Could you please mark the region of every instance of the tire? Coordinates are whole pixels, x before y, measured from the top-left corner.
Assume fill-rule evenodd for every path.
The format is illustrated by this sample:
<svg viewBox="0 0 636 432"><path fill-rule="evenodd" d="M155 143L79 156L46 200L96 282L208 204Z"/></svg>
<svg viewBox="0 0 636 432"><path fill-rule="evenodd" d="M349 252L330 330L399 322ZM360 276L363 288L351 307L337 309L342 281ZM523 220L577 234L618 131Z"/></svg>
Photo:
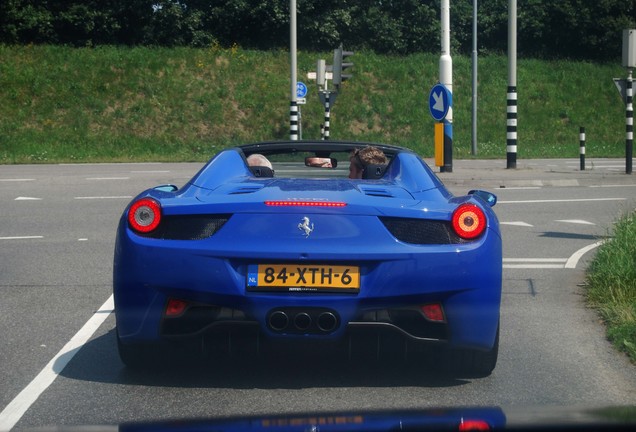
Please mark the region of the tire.
<svg viewBox="0 0 636 432"><path fill-rule="evenodd" d="M498 357L499 339L499 327L498 327L493 347L489 350L485 351L473 349L462 349L452 350L449 352L450 358L448 364L451 368L451 372L455 375L470 377L486 377L490 375L494 369L496 365Z"/></svg>

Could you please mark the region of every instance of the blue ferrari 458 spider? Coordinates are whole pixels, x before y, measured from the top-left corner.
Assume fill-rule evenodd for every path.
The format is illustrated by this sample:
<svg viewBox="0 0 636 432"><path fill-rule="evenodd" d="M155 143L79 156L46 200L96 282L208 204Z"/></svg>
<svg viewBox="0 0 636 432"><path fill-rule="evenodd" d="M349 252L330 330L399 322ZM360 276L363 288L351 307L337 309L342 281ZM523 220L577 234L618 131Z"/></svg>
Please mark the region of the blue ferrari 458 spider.
<svg viewBox="0 0 636 432"><path fill-rule="evenodd" d="M194 346L214 356L248 352L258 353L281 347L331 349L336 352L373 357L387 353L407 357L414 353L442 352L454 371L481 376L489 375L497 364L502 278L502 243L497 218L492 209L497 197L485 191L472 191L463 197L451 194L421 158L409 149L387 145L324 141L293 141L250 144L220 151L182 188L167 184L141 192L126 208L118 227L114 257L114 292L118 348L122 361L130 367L145 367L165 353L176 353L175 346ZM358 156L371 145L386 157L381 163L367 163ZM351 176L357 167L360 176Z"/></svg>

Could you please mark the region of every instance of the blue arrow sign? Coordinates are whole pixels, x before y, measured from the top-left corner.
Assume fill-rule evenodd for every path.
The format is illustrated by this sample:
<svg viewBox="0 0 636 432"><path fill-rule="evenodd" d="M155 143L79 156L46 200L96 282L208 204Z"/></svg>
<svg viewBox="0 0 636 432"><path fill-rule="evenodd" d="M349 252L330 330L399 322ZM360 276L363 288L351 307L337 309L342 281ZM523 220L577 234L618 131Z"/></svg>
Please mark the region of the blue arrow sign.
<svg viewBox="0 0 636 432"><path fill-rule="evenodd" d="M429 97L429 109L434 120L438 121L442 121L446 116L452 103L452 94L444 85L437 83L431 90Z"/></svg>
<svg viewBox="0 0 636 432"><path fill-rule="evenodd" d="M302 82L297 82L297 97L300 98L304 98L307 94L307 86Z"/></svg>

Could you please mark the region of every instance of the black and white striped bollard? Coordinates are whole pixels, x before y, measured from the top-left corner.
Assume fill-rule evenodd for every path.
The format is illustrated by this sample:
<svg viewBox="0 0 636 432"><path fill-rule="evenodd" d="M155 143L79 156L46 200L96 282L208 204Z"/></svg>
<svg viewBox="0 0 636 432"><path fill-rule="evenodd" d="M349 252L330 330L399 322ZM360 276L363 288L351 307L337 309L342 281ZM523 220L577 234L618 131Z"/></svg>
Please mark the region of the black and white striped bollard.
<svg viewBox="0 0 636 432"><path fill-rule="evenodd" d="M579 139L580 141L579 153L580 157L580 169L581 171L585 170L585 142L586 138L585 133L585 129L584 127L580 127Z"/></svg>
<svg viewBox="0 0 636 432"><path fill-rule="evenodd" d="M324 125L324 140L329 140L330 138L330 92L326 92L325 97L325 102Z"/></svg>

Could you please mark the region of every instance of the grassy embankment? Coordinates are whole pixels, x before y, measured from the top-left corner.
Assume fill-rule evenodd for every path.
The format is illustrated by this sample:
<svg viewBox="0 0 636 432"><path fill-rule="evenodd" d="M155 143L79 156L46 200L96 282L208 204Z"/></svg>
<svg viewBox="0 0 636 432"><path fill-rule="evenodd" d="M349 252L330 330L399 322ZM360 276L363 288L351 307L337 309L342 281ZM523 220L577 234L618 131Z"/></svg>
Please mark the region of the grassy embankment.
<svg viewBox="0 0 636 432"><path fill-rule="evenodd" d="M237 49L90 48L82 49L46 46L0 47L0 163L132 161L204 161L221 148L245 142L287 138L289 126L289 57L287 52L260 52ZM518 64L519 126L519 158L578 156L579 125L587 128L587 154L591 157L624 156L624 107L611 79L625 74L620 64L602 65L579 62L530 60L521 58ZM438 77L438 55L419 54L403 57L379 56L366 51L354 54L353 78L347 81L332 110L331 138L376 141L407 146L427 157L433 156L433 121L428 110L428 94ZM505 158L507 63L505 56L490 55L479 59L479 109L478 158ZM471 67L469 57L454 57L454 158L470 158L471 136ZM315 60L321 56L331 63L331 53L298 53L299 78L310 87L307 104L302 106L303 138L318 138L324 115L313 84L306 79L306 73L315 69Z"/></svg>
<svg viewBox="0 0 636 432"><path fill-rule="evenodd" d="M118 48L78 49L40 46L12 47L0 46L0 163L92 162L109 161L203 161L222 148L244 142L288 138L289 58L286 52L259 52L236 49L206 49ZM518 60L519 129L519 157L577 157L579 125L587 128L587 155L594 157L624 156L624 109L611 78L625 74L620 66L561 61ZM332 110L331 138L377 141L407 146L428 157L432 156L433 122L428 111L428 93L438 77L438 55L419 54L405 57L387 57L365 52L354 55L354 77L347 81ZM636 216L632 214L616 224L615 238L600 248L588 274L590 302L599 309L609 326L609 337L636 360ZM478 157L505 158L507 63L505 56L480 57ZM468 57L454 57L454 158L470 157L471 67ZM331 53L299 53L299 78L311 87L307 105L302 106L303 136L317 139L324 114L313 85L304 78L320 56L331 62Z"/></svg>
<svg viewBox="0 0 636 432"><path fill-rule="evenodd" d="M588 269L587 276L587 285L588 299L591 305L597 309L607 326L608 337L618 349L628 354L632 360L636 362L636 212L632 212L617 222L614 228L613 237L599 248L594 259Z"/></svg>

